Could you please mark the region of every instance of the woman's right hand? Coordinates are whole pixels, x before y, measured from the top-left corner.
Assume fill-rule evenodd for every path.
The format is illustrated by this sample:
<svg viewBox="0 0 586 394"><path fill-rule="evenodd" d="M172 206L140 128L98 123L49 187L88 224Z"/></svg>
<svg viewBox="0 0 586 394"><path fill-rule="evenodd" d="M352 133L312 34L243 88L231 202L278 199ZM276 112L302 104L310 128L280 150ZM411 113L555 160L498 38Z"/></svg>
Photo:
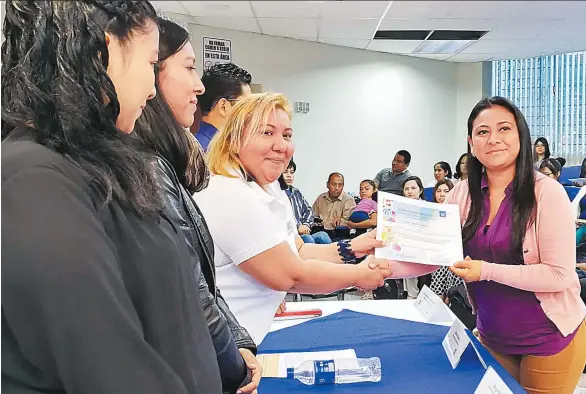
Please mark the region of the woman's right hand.
<svg viewBox="0 0 586 394"><path fill-rule="evenodd" d="M390 264L387 259L378 258L374 258L374 256L370 255L362 262L356 266L359 269L360 273L357 277L356 286L364 290L373 290L384 285L384 280L387 278L392 276L392 272Z"/></svg>

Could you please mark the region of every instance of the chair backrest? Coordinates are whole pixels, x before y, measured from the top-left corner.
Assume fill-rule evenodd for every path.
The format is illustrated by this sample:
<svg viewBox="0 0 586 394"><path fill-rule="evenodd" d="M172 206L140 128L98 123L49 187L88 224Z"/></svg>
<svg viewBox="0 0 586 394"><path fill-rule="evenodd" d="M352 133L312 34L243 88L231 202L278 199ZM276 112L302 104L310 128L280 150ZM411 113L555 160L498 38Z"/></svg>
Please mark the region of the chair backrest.
<svg viewBox="0 0 586 394"><path fill-rule="evenodd" d="M426 187L428 188L424 188L424 197L426 201L432 202L433 200L433 187Z"/></svg>
<svg viewBox="0 0 586 394"><path fill-rule="evenodd" d="M575 165L577 166L573 166L563 167L561 173L559 181L561 183L565 185L571 185L571 183L568 179L579 178L581 165Z"/></svg>

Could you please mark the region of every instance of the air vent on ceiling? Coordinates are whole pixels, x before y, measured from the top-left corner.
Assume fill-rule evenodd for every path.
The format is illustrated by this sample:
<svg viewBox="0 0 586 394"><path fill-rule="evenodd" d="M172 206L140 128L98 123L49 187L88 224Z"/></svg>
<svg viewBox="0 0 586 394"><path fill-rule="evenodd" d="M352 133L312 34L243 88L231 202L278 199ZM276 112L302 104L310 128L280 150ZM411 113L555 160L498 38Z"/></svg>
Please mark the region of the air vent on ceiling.
<svg viewBox="0 0 586 394"><path fill-rule="evenodd" d="M391 41L395 40L422 41L412 53L427 54L453 54L458 52L482 37L488 31L452 30L378 30L373 38L376 40L386 40Z"/></svg>
<svg viewBox="0 0 586 394"><path fill-rule="evenodd" d="M431 31L413 30L380 30L375 33L374 40L425 40Z"/></svg>
<svg viewBox="0 0 586 394"><path fill-rule="evenodd" d="M385 40L445 40L477 40L488 32L485 31L453 30L380 30L375 33L374 39Z"/></svg>
<svg viewBox="0 0 586 394"><path fill-rule="evenodd" d="M487 33L487 31L478 31L456 30L434 30L427 40L440 40L449 41L462 40L466 41L473 40L477 40Z"/></svg>

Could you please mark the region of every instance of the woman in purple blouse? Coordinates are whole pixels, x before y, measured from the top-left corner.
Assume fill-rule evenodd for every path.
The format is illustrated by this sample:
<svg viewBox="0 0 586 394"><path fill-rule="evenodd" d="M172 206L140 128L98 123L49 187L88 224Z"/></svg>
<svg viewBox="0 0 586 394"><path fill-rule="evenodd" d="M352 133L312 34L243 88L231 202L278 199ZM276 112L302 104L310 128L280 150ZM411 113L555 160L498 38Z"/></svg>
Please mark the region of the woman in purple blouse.
<svg viewBox="0 0 586 394"><path fill-rule="evenodd" d="M524 117L518 108L508 100L500 97L481 100L474 108L468 120L469 159L467 163L468 180L459 184L450 192L447 202L460 205L465 260L451 267L452 272L466 281L472 305L477 315L477 325L481 341L495 357L520 383L528 393L572 394L586 362L586 327L584 321L586 310L580 298L580 286L575 271L574 218L568 198L560 184L554 180L534 171L530 133Z"/></svg>

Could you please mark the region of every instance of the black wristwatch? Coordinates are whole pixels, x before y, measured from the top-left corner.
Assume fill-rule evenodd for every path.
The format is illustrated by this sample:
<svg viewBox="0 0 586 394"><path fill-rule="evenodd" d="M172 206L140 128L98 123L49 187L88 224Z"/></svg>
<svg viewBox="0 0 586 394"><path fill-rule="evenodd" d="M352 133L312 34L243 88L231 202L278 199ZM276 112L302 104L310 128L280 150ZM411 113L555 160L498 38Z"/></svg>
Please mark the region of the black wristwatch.
<svg viewBox="0 0 586 394"><path fill-rule="evenodd" d="M338 252L341 257L343 263L346 264L357 264L356 256L352 250L350 243L350 240L342 240L337 243L338 248Z"/></svg>

